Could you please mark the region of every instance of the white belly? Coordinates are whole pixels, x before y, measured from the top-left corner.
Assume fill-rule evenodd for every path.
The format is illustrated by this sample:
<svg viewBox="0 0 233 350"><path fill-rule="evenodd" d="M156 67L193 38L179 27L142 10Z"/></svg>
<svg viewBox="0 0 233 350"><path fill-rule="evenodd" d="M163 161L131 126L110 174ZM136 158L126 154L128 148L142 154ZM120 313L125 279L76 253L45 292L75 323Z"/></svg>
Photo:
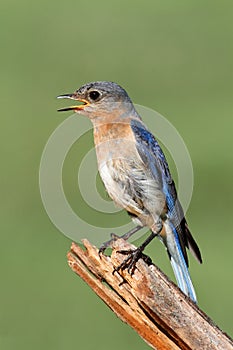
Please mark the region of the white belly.
<svg viewBox="0 0 233 350"><path fill-rule="evenodd" d="M134 160L127 160L123 158L116 159L110 160L99 164L99 172L109 195L117 205L124 208L132 213L145 217L145 216L149 216L153 218L160 216L165 207L165 199L160 186L150 175L149 171L146 173L142 163L138 161L136 164Z"/></svg>

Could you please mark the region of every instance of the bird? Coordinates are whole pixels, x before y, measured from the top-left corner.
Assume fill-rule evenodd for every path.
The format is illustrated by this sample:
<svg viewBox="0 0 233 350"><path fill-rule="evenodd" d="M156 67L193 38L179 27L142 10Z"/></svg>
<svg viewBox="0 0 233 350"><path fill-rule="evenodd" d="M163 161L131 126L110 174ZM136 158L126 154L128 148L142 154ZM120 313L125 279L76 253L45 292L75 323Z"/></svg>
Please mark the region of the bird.
<svg viewBox="0 0 233 350"><path fill-rule="evenodd" d="M126 240L132 235L144 227L149 229L150 233L146 240L136 249L119 252L127 256L121 265L117 266L116 271L127 268L132 275L137 261L141 257L146 246L156 237L165 245L179 288L195 303L197 303L196 293L188 269L188 259L186 248L190 250L199 263L202 263L202 257L197 244L191 234L181 205L178 198L176 188L165 156L157 140L143 122L126 90L116 83L107 81L97 81L85 84L78 89L74 93L59 95L60 99L69 99L82 103L58 109L58 111L73 111L89 118L92 122L95 147L99 172L107 192L116 205L126 210L134 223L135 227L121 236ZM102 254L114 238L114 234L110 240L102 244L99 250Z"/></svg>

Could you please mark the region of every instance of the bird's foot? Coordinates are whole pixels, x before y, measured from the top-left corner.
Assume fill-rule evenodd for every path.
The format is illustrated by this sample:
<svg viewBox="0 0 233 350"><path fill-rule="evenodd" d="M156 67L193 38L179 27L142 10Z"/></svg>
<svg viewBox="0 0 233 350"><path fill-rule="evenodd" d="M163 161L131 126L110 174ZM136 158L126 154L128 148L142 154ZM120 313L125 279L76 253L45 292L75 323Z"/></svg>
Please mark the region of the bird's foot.
<svg viewBox="0 0 233 350"><path fill-rule="evenodd" d="M105 242L100 246L99 251L99 255L104 254L104 253L107 248L111 248L112 247L112 243L116 241L119 237L120 238L119 236L114 233L112 233L110 234L111 238L111 239Z"/></svg>
<svg viewBox="0 0 233 350"><path fill-rule="evenodd" d="M107 248L112 248L112 243L114 243L117 239L122 238L120 239L128 240L131 236L142 228L143 227L139 225L133 228L132 229L121 236L119 236L114 233L110 233L111 239L103 243L100 247L99 251L99 255L103 254Z"/></svg>
<svg viewBox="0 0 233 350"><path fill-rule="evenodd" d="M128 273L131 275L133 275L136 265L137 261L141 258L149 265L153 263L152 262L150 258L144 254L143 255L142 251L141 247L139 247L135 249L125 250L116 251L121 254L128 255L123 261L120 265L115 268L114 267L113 274L116 272L119 272L119 270L123 270L127 268Z"/></svg>

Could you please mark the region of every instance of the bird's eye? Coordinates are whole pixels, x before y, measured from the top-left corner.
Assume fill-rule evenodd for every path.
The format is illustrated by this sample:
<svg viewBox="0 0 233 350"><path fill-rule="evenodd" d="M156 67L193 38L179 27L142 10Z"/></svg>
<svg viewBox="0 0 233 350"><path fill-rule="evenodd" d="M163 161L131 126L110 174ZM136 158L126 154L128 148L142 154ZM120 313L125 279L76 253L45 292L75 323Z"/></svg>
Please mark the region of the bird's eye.
<svg viewBox="0 0 233 350"><path fill-rule="evenodd" d="M90 98L95 101L96 100L100 97L100 93L98 91L94 90L90 92L89 95Z"/></svg>

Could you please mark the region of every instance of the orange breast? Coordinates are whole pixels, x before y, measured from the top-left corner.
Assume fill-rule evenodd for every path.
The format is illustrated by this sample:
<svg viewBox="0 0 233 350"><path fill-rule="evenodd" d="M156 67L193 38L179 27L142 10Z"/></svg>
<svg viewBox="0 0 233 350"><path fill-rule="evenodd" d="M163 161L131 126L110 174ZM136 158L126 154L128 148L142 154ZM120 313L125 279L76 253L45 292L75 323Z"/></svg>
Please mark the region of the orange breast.
<svg viewBox="0 0 233 350"><path fill-rule="evenodd" d="M125 140L125 139L129 140L134 141L134 136L130 125L129 122L125 121L126 122L115 122L103 124L100 124L94 127L94 137L95 145L98 145L103 142L109 141L115 139L121 139Z"/></svg>

